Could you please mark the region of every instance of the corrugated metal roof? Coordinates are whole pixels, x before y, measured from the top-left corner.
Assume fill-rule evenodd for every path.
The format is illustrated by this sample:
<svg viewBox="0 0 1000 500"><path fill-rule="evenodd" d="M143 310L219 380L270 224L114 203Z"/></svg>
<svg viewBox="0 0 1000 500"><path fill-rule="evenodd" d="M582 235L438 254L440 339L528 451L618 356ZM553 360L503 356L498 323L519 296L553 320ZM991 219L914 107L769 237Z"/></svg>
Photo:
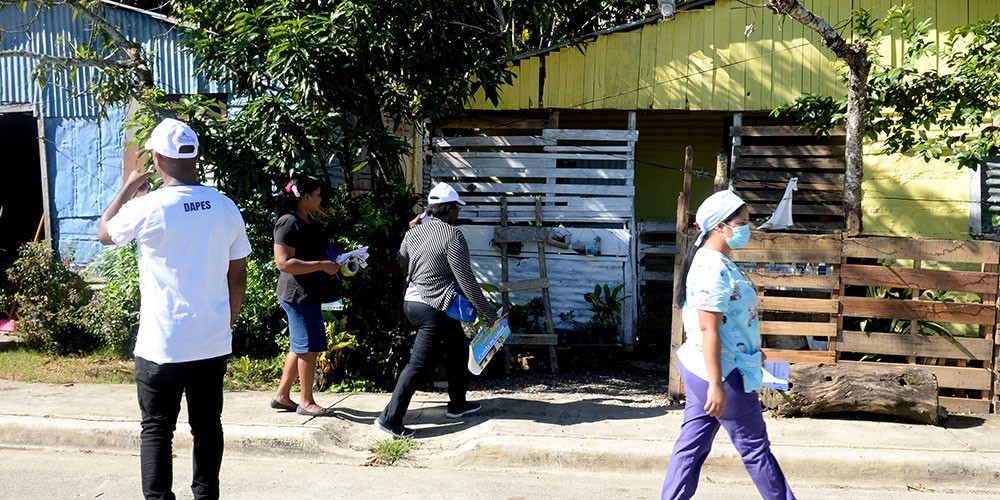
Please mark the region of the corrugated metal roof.
<svg viewBox="0 0 1000 500"><path fill-rule="evenodd" d="M217 85L195 74L193 56L180 50L180 31L169 20L161 21L145 13L106 6L106 16L128 37L139 42L144 50L152 55L154 80L159 87L172 94L217 93L225 91ZM58 78L53 73L52 84L41 90L30 75L36 64L31 58L0 58L0 103L21 102L42 103L47 117L96 116L98 108L90 96L79 94L93 73L94 69L81 69L73 86L73 95L67 95L65 87L68 78ZM89 24L79 16L73 18L73 8L58 7L45 11L26 32L18 33L32 16L32 12L25 13L15 7L0 8L0 50L20 49L55 55L66 55L61 39L85 41L90 38Z"/></svg>

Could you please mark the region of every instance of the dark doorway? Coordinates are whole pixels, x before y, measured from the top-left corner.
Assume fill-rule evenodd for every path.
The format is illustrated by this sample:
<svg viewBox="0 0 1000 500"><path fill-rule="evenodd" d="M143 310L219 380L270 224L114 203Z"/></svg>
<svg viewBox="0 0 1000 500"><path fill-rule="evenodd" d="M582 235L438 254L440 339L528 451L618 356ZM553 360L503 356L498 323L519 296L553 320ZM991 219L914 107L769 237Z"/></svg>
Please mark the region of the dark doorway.
<svg viewBox="0 0 1000 500"><path fill-rule="evenodd" d="M37 119L29 113L0 113L0 170L3 176L4 193L0 200L0 269L6 269L17 257L18 248L25 242L31 241L34 237L43 214L43 201L39 152Z"/></svg>

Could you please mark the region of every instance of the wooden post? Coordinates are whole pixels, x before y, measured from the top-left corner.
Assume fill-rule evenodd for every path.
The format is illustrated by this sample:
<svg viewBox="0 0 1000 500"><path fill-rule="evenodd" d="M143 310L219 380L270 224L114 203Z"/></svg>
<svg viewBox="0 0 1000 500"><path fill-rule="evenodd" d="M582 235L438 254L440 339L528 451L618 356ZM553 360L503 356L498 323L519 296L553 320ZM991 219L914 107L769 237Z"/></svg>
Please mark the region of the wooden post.
<svg viewBox="0 0 1000 500"><path fill-rule="evenodd" d="M684 395L683 384L680 376L677 355L677 350L684 341L683 326L681 315L681 308L676 306L678 289L681 277L680 273L684 262L688 257L687 225L688 218L687 214L690 202L690 195L693 164L693 148L689 145L685 151L685 165L683 185L683 189L678 198L678 203L676 225L676 242L674 272L673 280L674 298L672 306L668 385L668 393L671 400L678 402Z"/></svg>
<svg viewBox="0 0 1000 500"><path fill-rule="evenodd" d="M624 274L625 282L625 292L633 297L622 305L622 339L626 352L633 352L638 334L640 290L638 276L638 267L639 263L638 248L639 233L637 229L634 205L628 221L628 228L630 241L629 250L629 257L625 264ZM635 172L635 141L628 141L629 150L626 168L631 171ZM633 111L628 113L628 130L635 130L637 125L637 113ZM624 184L634 186L634 179L627 179Z"/></svg>
<svg viewBox="0 0 1000 500"><path fill-rule="evenodd" d="M53 244L52 239L52 226L50 206L51 206L49 186L49 182L45 128L44 105L38 104L36 110L38 138L39 160L41 186L43 210L44 232L46 244L51 248Z"/></svg>
<svg viewBox="0 0 1000 500"><path fill-rule="evenodd" d="M740 136L734 136L732 139L732 150L731 161L729 168L728 185L729 189L733 189L733 180L735 176L737 157L737 150L736 148L742 145L741 138ZM733 127L742 127L742 113L735 113L733 119Z"/></svg>
<svg viewBox="0 0 1000 500"><path fill-rule="evenodd" d="M830 322L835 324L836 337L828 337L828 350L835 361L839 361L839 352L837 346L841 335L843 323L843 318L840 312L839 300L844 296L845 288L840 271L846 262L846 258L844 255L844 236L842 232L840 234L840 258L839 265L833 265L832 270L837 279L837 288L833 289L830 297L838 302L838 313L830 316Z"/></svg>
<svg viewBox="0 0 1000 500"><path fill-rule="evenodd" d="M998 381L996 372L997 362L997 357L1000 352L997 345L998 336L995 334L1000 323L990 328L985 329L985 338L993 341L994 349L992 358L984 363L984 367L988 369L991 375L992 382L988 391L985 391L984 397L990 401L991 412L997 412L997 402L998 392L996 388ZM982 272L997 273L1000 268L997 263L984 263L982 266ZM998 294L984 294L982 302L986 304L998 305Z"/></svg>
<svg viewBox="0 0 1000 500"><path fill-rule="evenodd" d="M506 243L500 243L501 257L501 278L503 282L509 282L508 256L508 248ZM507 206L507 199L506 195L501 195L501 227L506 229L508 225ZM502 305L506 311L510 310L509 292L505 291L501 293L502 299Z"/></svg>
<svg viewBox="0 0 1000 500"><path fill-rule="evenodd" d="M500 243L501 253L501 277L503 282L509 282L508 247L506 243ZM509 374L512 361L510 347L505 344L502 349L503 367L505 374ZM501 195L501 228L507 228L508 224L507 203L507 199L506 195ZM501 292L502 300L502 305L505 311L509 313L511 306L509 298L509 292L505 291Z"/></svg>
<svg viewBox="0 0 1000 500"><path fill-rule="evenodd" d="M915 320L910 320L910 335L919 335L919 321ZM921 291L917 289L911 289L911 300L919 300L919 298ZM916 364L916 355L909 355L907 359L908 364ZM921 261L917 258L913 263L913 269L921 269Z"/></svg>
<svg viewBox="0 0 1000 500"><path fill-rule="evenodd" d="M554 326L551 309L550 293L549 286L542 287L542 294L544 303L545 323L546 334L550 335L554 335ZM547 271L545 249L545 242L540 240L537 244L539 256L539 265L540 275L543 279L547 279ZM549 345L549 357L550 369L553 374L558 372L557 352L554 345ZM536 227L542 227L542 207L541 196L535 196L535 223Z"/></svg>

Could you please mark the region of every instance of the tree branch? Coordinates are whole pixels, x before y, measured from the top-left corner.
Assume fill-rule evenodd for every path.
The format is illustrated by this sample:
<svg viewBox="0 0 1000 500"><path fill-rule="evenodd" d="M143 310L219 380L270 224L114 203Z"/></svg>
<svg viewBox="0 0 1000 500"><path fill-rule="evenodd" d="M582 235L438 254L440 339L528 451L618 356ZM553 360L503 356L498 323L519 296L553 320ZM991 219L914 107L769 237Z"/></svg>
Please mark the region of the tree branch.
<svg viewBox="0 0 1000 500"><path fill-rule="evenodd" d="M76 0L64 0L65 4L70 6L94 24L106 32L113 39L120 49L128 53L130 48L137 45L129 40L114 26L105 19L94 12L80 1Z"/></svg>
<svg viewBox="0 0 1000 500"><path fill-rule="evenodd" d="M61 66L94 67L109 69L121 69L137 71L140 84L146 88L154 87L152 72L138 43L131 41L116 27L96 11L99 7L87 5L83 0L32 0L36 10L34 21L43 8L68 7L73 9L95 27L107 34L115 44L111 54L121 51L121 59L97 58L61 57L27 51L0 51L0 56L11 57L29 57L42 63ZM0 0L0 6L17 5L21 2L10 0Z"/></svg>
<svg viewBox="0 0 1000 500"><path fill-rule="evenodd" d="M130 69L136 64L131 61L126 61L95 58L80 58L53 56L41 53L25 50L0 50L0 57L25 57L33 59L41 63L67 67L90 67L110 69Z"/></svg>
<svg viewBox="0 0 1000 500"><path fill-rule="evenodd" d="M816 32L823 38L825 45L839 57L849 64L857 64L859 55L868 51L860 51L855 47L850 46L844 38L828 23L823 19L815 15L803 6L796 0L770 0L767 6L777 15L787 15Z"/></svg>

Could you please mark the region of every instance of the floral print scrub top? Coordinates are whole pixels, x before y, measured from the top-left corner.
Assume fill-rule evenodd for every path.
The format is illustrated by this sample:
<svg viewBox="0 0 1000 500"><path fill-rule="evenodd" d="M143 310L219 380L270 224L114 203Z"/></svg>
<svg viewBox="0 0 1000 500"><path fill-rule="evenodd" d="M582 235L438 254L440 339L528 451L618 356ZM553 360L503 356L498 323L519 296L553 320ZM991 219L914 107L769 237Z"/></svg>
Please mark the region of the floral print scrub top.
<svg viewBox="0 0 1000 500"><path fill-rule="evenodd" d="M695 255L687 277L686 288L686 299L682 314L686 340L678 350L678 359L688 371L707 381L708 377L702 349L703 337L698 316L698 310L724 313L723 321L720 327L722 375L724 379L734 368L742 372L745 392L760 392L762 375L760 346L761 341L756 290L737 266L726 255L713 250L702 248Z"/></svg>

